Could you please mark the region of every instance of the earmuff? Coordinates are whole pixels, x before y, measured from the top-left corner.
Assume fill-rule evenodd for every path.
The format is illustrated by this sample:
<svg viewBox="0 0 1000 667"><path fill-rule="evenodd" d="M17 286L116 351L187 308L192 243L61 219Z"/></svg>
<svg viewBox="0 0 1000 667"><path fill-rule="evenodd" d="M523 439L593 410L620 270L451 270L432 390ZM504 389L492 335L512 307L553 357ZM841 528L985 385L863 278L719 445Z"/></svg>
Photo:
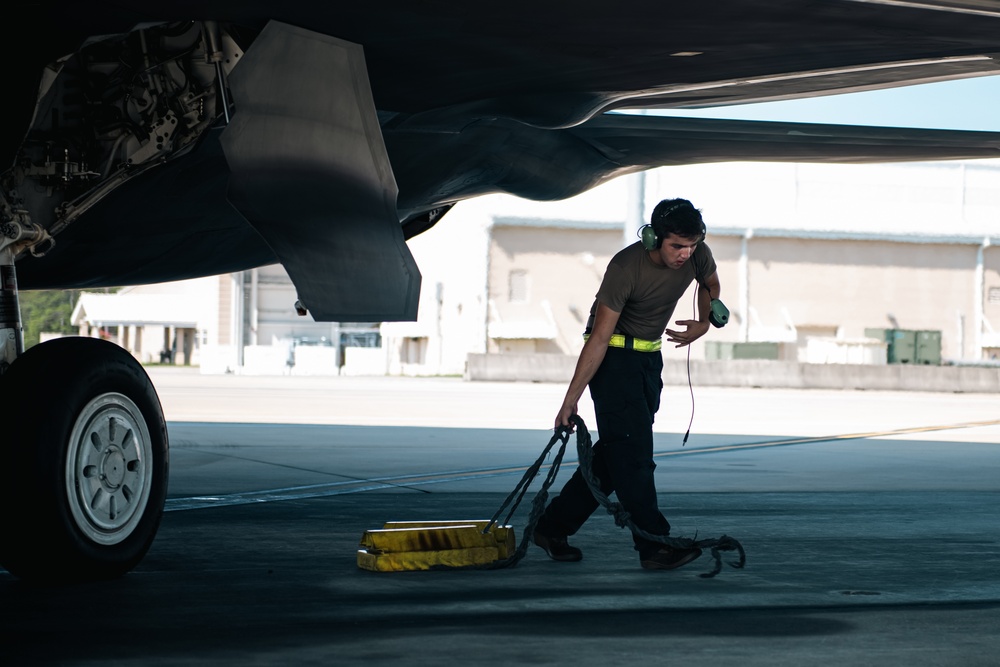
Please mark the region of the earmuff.
<svg viewBox="0 0 1000 667"><path fill-rule="evenodd" d="M641 227L639 231L640 240L644 248L650 251L658 249L663 241L658 236L650 223Z"/></svg>

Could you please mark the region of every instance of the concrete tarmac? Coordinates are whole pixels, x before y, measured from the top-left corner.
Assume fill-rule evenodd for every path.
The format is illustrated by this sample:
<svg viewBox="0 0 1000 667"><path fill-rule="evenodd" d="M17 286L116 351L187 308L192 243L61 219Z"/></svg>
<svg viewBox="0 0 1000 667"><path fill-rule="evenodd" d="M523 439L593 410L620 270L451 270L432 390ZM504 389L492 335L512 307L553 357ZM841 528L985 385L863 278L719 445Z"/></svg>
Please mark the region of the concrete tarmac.
<svg viewBox="0 0 1000 667"><path fill-rule="evenodd" d="M374 573L357 568L356 547L363 533L389 520L490 519L551 438L551 424L565 386L527 383L469 383L456 378L350 378L202 376L190 369L151 368L171 429L170 493L162 526L146 559L129 575L111 582L51 588L28 586L0 570L0 665L297 665L398 664L595 665L724 662L745 665L1000 665L1000 400L996 395L695 388L692 434L681 444L692 415L689 387L667 387L655 431L659 501L677 537L733 536L747 549L746 567L703 578L713 565L709 555L673 572L641 570L628 534L600 509L571 541L586 554L581 563L556 563L533 545L514 568L491 570ZM521 539L537 478L511 521ZM576 467L573 438L552 495ZM596 429L588 398L579 406L585 422Z"/></svg>

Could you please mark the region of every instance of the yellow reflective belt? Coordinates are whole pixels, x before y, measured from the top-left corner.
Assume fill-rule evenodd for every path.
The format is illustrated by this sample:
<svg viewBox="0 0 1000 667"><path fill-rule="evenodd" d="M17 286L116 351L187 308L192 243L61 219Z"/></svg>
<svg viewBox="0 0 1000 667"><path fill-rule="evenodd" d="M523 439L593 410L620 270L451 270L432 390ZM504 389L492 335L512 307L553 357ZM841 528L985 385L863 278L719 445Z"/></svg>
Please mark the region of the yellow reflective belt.
<svg viewBox="0 0 1000 667"><path fill-rule="evenodd" d="M662 344L662 340L646 340L634 338L623 334L613 334L609 342L610 347L624 348L642 352L649 352L660 351ZM584 334L584 339L588 340L590 336L589 334Z"/></svg>

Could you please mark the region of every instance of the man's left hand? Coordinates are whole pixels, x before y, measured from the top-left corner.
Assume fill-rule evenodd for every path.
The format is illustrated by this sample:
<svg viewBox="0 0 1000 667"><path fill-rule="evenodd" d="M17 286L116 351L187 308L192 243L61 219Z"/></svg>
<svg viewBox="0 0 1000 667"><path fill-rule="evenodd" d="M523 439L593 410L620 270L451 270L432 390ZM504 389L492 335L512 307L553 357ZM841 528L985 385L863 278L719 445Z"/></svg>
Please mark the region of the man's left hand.
<svg viewBox="0 0 1000 667"><path fill-rule="evenodd" d="M685 328L684 332L668 329L664 330L669 342L677 343L675 347L681 347L689 345L693 342L707 333L709 329L709 323L696 320L681 320L674 323Z"/></svg>

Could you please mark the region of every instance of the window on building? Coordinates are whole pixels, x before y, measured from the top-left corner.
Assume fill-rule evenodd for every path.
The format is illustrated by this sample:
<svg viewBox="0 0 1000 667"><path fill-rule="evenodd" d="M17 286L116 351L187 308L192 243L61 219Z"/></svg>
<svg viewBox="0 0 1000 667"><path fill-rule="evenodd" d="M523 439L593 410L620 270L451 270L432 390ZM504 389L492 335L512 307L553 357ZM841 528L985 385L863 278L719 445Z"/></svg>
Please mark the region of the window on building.
<svg viewBox="0 0 1000 667"><path fill-rule="evenodd" d="M428 339L424 337L411 337L403 340L401 351L401 362L407 364L425 364L428 343Z"/></svg>
<svg viewBox="0 0 1000 667"><path fill-rule="evenodd" d="M515 269L510 271L509 276L509 292L508 297L510 302L515 303L526 303L529 299L529 288L527 271L520 269Z"/></svg>
<svg viewBox="0 0 1000 667"><path fill-rule="evenodd" d="M381 347L381 334L377 331L371 331L367 332L349 332L341 333L340 340L342 347L355 347L370 348Z"/></svg>
<svg viewBox="0 0 1000 667"><path fill-rule="evenodd" d="M1000 304L1000 287L990 287L988 290L988 302L992 304Z"/></svg>

